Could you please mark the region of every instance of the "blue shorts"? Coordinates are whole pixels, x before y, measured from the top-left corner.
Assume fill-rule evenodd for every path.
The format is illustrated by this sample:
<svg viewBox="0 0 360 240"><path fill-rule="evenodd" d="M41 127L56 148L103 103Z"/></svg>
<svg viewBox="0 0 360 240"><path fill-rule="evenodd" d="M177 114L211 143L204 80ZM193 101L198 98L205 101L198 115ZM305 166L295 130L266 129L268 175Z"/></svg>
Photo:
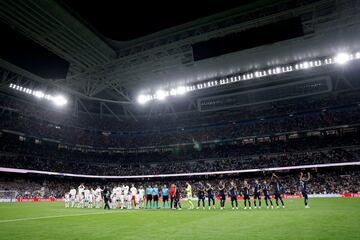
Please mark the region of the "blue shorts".
<svg viewBox="0 0 360 240"><path fill-rule="evenodd" d="M308 198L308 196L307 192L302 192L302 194L304 198Z"/></svg>

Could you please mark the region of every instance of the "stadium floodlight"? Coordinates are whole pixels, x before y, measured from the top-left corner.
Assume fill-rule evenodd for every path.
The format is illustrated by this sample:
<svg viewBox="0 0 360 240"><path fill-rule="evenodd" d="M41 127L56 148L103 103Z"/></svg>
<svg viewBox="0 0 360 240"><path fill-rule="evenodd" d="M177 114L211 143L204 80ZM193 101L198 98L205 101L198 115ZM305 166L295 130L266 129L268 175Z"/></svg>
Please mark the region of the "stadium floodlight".
<svg viewBox="0 0 360 240"><path fill-rule="evenodd" d="M68 101L64 96L60 95L52 96L54 95L44 93L43 91L38 90L34 90L24 87L12 83L8 86L20 92L22 92L28 94L40 99L45 99L49 101L52 101L55 105L59 106L63 106L67 104Z"/></svg>
<svg viewBox="0 0 360 240"><path fill-rule="evenodd" d="M303 62L303 68L305 69L309 68L309 63L307 62Z"/></svg>
<svg viewBox="0 0 360 240"><path fill-rule="evenodd" d="M183 86L176 88L169 89L159 90L155 93L151 93L154 95L149 95L150 97L147 101L156 99L161 100L165 99L168 95L175 96L182 95L187 92L205 89L215 87L219 85L223 85L230 84L234 83L238 81L250 80L254 78L259 78L273 75L282 74L294 71L298 71L302 70L306 71L306 69L327 65L338 64L344 64L350 61L360 59L360 52L356 52L348 53L343 52L334 56L326 57L319 59L309 59L304 61L291 63L281 66L275 66L265 69L249 72L237 73L237 76L225 77L217 79L213 79L203 82L198 83L188 86Z"/></svg>
<svg viewBox="0 0 360 240"><path fill-rule="evenodd" d="M55 95L57 96L52 97L52 99L51 99L53 103L57 106L61 106L60 107L65 105L67 104L67 100L64 96L60 95Z"/></svg>
<svg viewBox="0 0 360 240"><path fill-rule="evenodd" d="M139 95L137 99L137 102L140 104L144 104L149 101L149 96L145 95Z"/></svg>
<svg viewBox="0 0 360 240"><path fill-rule="evenodd" d="M38 98L42 98L46 95L41 91L33 91L33 95Z"/></svg>
<svg viewBox="0 0 360 240"><path fill-rule="evenodd" d="M52 100L53 98L51 95L47 94L43 97L48 100Z"/></svg>
<svg viewBox="0 0 360 240"><path fill-rule="evenodd" d="M177 90L173 88L170 90L170 95L172 96L176 96L177 94Z"/></svg>
<svg viewBox="0 0 360 240"><path fill-rule="evenodd" d="M156 92L156 96L158 100L164 100L168 95L168 93L163 90L159 90Z"/></svg>
<svg viewBox="0 0 360 240"><path fill-rule="evenodd" d="M187 91L185 87L183 86L179 86L176 91L178 93L176 94L183 95L187 92Z"/></svg>
<svg viewBox="0 0 360 240"><path fill-rule="evenodd" d="M344 64L350 60L350 55L346 53L340 53L336 55L334 61L335 59L335 62L342 65L343 64Z"/></svg>

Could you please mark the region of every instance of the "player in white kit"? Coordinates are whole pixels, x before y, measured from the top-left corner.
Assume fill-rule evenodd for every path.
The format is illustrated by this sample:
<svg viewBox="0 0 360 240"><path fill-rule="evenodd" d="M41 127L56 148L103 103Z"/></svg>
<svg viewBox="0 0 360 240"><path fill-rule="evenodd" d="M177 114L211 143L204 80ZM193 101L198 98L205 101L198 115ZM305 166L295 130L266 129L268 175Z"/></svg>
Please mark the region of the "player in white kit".
<svg viewBox="0 0 360 240"><path fill-rule="evenodd" d="M78 194L76 194L75 203L75 208L80 208L80 195Z"/></svg>
<svg viewBox="0 0 360 240"><path fill-rule="evenodd" d="M144 208L144 202L145 190L142 185L141 187L140 185L139 192L140 202L140 206L138 207L143 208Z"/></svg>
<svg viewBox="0 0 360 240"><path fill-rule="evenodd" d="M79 185L78 190L78 208L83 208L84 206L84 193L85 187L83 183Z"/></svg>
<svg viewBox="0 0 360 240"><path fill-rule="evenodd" d="M80 195L84 192L85 188L84 184L80 184L78 188L78 194Z"/></svg>
<svg viewBox="0 0 360 240"><path fill-rule="evenodd" d="M69 208L70 204L70 194L68 191L66 194L65 192L64 198L65 208Z"/></svg>
<svg viewBox="0 0 360 240"><path fill-rule="evenodd" d="M91 189L89 195L89 203L88 201L89 206L87 207L92 208L93 208L94 198L94 191L95 190Z"/></svg>
<svg viewBox="0 0 360 240"><path fill-rule="evenodd" d="M135 209L139 209L140 207L141 197L140 192L139 190L135 196Z"/></svg>
<svg viewBox="0 0 360 240"><path fill-rule="evenodd" d="M113 209L116 209L117 207L117 201L116 190L117 190L115 186L112 190L111 197L111 205Z"/></svg>
<svg viewBox="0 0 360 240"><path fill-rule="evenodd" d="M122 187L120 187L120 198L119 196L120 204L120 208L123 209L124 209L125 205L125 201L124 188Z"/></svg>
<svg viewBox="0 0 360 240"><path fill-rule="evenodd" d="M117 205L117 208L121 207L121 201L122 189L120 185L119 185L114 189L115 193Z"/></svg>
<svg viewBox="0 0 360 240"><path fill-rule="evenodd" d="M116 186L114 186L111 192L110 199L111 197L111 208L116 209L117 205L116 196Z"/></svg>
<svg viewBox="0 0 360 240"><path fill-rule="evenodd" d="M96 208L101 208L102 196L102 191L103 191L100 187L99 185L95 191L95 198Z"/></svg>
<svg viewBox="0 0 360 240"><path fill-rule="evenodd" d="M75 206L76 194L76 190L75 188L71 188L70 193L71 208L74 208Z"/></svg>
<svg viewBox="0 0 360 240"><path fill-rule="evenodd" d="M86 188L84 190L84 204L85 202L84 206L87 208L89 207L90 195L90 190Z"/></svg>
<svg viewBox="0 0 360 240"><path fill-rule="evenodd" d="M130 189L131 196L130 197L129 209L133 208L134 207L135 209L136 205L136 196L138 193L138 192L135 186L134 185L133 183L132 186Z"/></svg>
<svg viewBox="0 0 360 240"><path fill-rule="evenodd" d="M125 187L123 184L123 190L125 203L124 203L127 208L129 209L130 206L129 201L129 186L125 185Z"/></svg>

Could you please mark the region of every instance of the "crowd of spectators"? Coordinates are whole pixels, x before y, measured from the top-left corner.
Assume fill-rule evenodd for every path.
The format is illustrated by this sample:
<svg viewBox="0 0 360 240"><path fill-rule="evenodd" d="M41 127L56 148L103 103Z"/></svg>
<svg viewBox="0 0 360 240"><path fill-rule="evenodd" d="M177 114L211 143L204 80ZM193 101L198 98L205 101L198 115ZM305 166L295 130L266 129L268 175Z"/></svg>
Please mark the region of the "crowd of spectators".
<svg viewBox="0 0 360 240"><path fill-rule="evenodd" d="M154 175L170 173L181 173L238 170L316 164L347 162L358 161L360 151L359 134L355 133L348 136L297 139L284 142L275 142L252 144L232 144L221 144L213 146L205 146L199 150L190 147L159 152L114 153L104 152L88 152L58 148L57 144L37 144L33 142L24 142L6 135L0 137L1 148L0 159L0 167L6 167L28 169L67 173L99 175Z"/></svg>
<svg viewBox="0 0 360 240"><path fill-rule="evenodd" d="M305 98L293 99L282 101L265 103L258 105L241 107L233 111L228 111L205 113L190 111L180 112L176 114L165 114L149 119L146 113L142 115L140 111L136 122L131 119L125 123L116 121L112 115L104 115L101 117L97 114L93 114L91 119L87 113L80 113L76 116L67 109L46 108L46 105L38 104L8 96L2 96L0 99L0 107L9 109L13 109L29 117L34 117L57 125L74 126L86 129L99 129L107 131L116 131L120 132L133 131L137 132L142 131L171 129L210 125L216 123L227 123L242 120L257 119L269 116L285 115L315 111L322 109L334 108L356 104L360 102L360 97L359 90L338 93L331 93L327 95L315 96L309 96Z"/></svg>
<svg viewBox="0 0 360 240"><path fill-rule="evenodd" d="M115 120L108 117L94 121L101 126L95 126L92 119L84 116L76 118L70 114L53 111L47 111L38 106L22 104L14 100L1 100L0 107L17 110L14 112L1 114L1 128L20 132L41 138L55 139L66 143L105 147L132 148L136 147L153 146L209 141L231 139L256 135L270 135L275 133L297 131L359 123L360 111L358 103L360 99L359 91L344 94L314 99L302 99L244 108L228 113L194 113L181 117L176 120L166 116L153 120L146 120L140 117L138 122L134 121L128 121L124 124L120 124Z"/></svg>
<svg viewBox="0 0 360 240"><path fill-rule="evenodd" d="M98 147L108 147L129 148L149 146L157 146L175 144L210 141L232 139L257 135L271 135L277 133L289 132L315 129L343 125L358 124L360 117L360 107L353 107L355 108L337 109L337 110L307 114L281 117L268 119L261 119L215 126L201 127L186 129L178 129L165 131L141 133L114 133L109 135L105 135L101 132L69 127L62 127L50 123L38 121L19 115L1 115L1 128L20 132L40 138L44 138L55 139L65 143L95 146Z"/></svg>

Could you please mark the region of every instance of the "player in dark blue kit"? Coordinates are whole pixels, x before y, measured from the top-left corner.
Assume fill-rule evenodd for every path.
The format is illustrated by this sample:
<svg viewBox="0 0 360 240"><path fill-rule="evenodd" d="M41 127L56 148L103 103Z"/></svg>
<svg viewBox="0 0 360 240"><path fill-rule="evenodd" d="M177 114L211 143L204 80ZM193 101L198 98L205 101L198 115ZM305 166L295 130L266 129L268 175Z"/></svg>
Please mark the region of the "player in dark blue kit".
<svg viewBox="0 0 360 240"><path fill-rule="evenodd" d="M223 210L225 206L226 195L225 194L225 183L224 185L221 181L220 184L219 189L220 205L220 209Z"/></svg>
<svg viewBox="0 0 360 240"><path fill-rule="evenodd" d="M267 180L264 180L263 184L262 188L263 187L264 198L267 208L269 208L268 202L269 200L272 210L273 208L273 204L271 199L270 190L271 187L270 186L266 181Z"/></svg>
<svg viewBox="0 0 360 240"><path fill-rule="evenodd" d="M307 184L311 177L310 175L310 171L309 173L308 171L307 178L304 176L302 172L301 171L300 180L300 189L302 194L304 198L305 209L306 208L310 208L310 206L308 204L308 199L307 188Z"/></svg>
<svg viewBox="0 0 360 240"><path fill-rule="evenodd" d="M286 208L285 207L283 200L281 196L282 190L282 186L279 180L279 177L274 173L273 172L271 179L273 187L275 197L277 208L279 208L278 200L280 200L282 205L282 208Z"/></svg>
<svg viewBox="0 0 360 240"><path fill-rule="evenodd" d="M243 191L244 205L244 209L247 209L247 203L248 201L249 209L251 209L250 193L249 190L250 192L250 185L246 182L248 181L244 181Z"/></svg>
<svg viewBox="0 0 360 240"><path fill-rule="evenodd" d="M206 190L207 194L208 202L208 207L210 211L212 205L213 209L215 209L215 203L214 194L212 186L208 183L207 186Z"/></svg>
<svg viewBox="0 0 360 240"><path fill-rule="evenodd" d="M257 208L256 200L258 199L258 203L260 209L261 207L261 186L258 181L259 180L255 180L254 193L254 208Z"/></svg>
<svg viewBox="0 0 360 240"><path fill-rule="evenodd" d="M235 203L236 209L238 209L238 203L237 196L238 196L236 187L234 183L232 181L231 183L231 187L229 191L229 195L231 199L232 210L233 209L234 211L234 201Z"/></svg>
<svg viewBox="0 0 360 240"><path fill-rule="evenodd" d="M200 207L200 204L202 200L203 210L205 210L205 187L201 184L200 184L198 192L198 205L197 209L201 208Z"/></svg>

